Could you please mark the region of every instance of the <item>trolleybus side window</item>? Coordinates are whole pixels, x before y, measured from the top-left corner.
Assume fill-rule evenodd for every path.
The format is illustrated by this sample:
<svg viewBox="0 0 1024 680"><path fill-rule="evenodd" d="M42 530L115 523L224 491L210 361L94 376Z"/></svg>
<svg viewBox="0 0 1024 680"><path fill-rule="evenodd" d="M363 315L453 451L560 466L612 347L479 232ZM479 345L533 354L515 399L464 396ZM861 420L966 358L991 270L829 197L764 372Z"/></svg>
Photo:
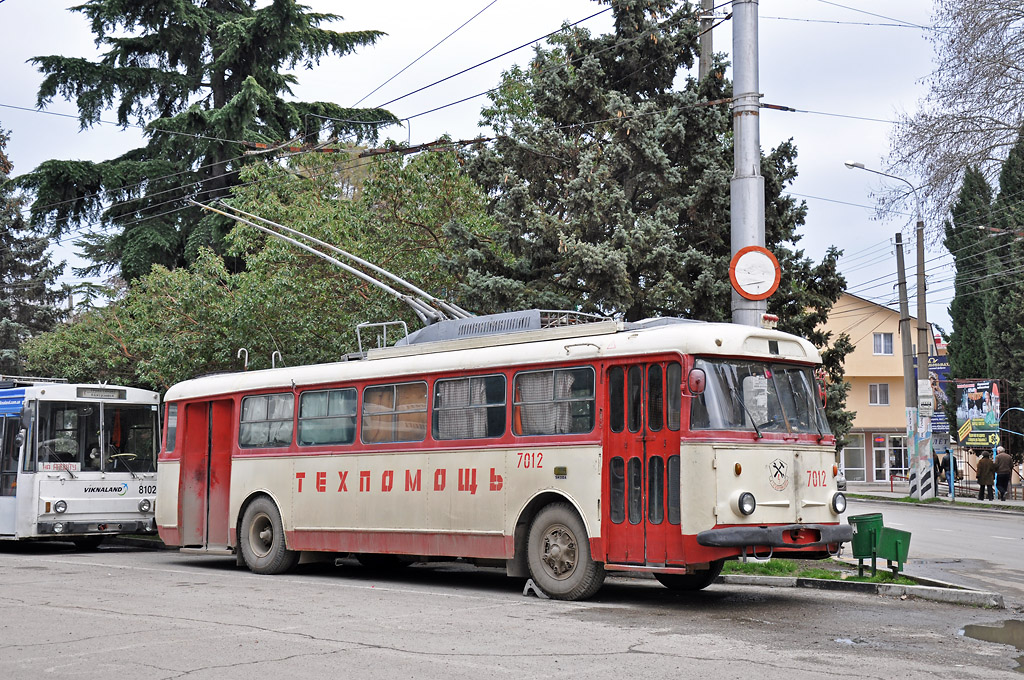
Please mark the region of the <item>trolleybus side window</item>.
<svg viewBox="0 0 1024 680"><path fill-rule="evenodd" d="M416 382L366 387L363 392L361 438L364 443L412 442L423 441L426 435L427 413L427 382Z"/></svg>
<svg viewBox="0 0 1024 680"><path fill-rule="evenodd" d="M666 423L669 430L678 431L680 427L681 409L682 402L681 383L681 365L677 362L671 362L667 365L666 372Z"/></svg>
<svg viewBox="0 0 1024 680"><path fill-rule="evenodd" d="M629 458L627 465L628 491L628 516L630 524L639 524L642 520L643 516L642 503L643 499L642 494L642 464L641 459L637 457Z"/></svg>
<svg viewBox="0 0 1024 680"><path fill-rule="evenodd" d="M660 456L652 456L648 461L648 520L653 524L661 524L664 517L664 459Z"/></svg>
<svg viewBox="0 0 1024 680"><path fill-rule="evenodd" d="M612 458L609 464L610 482L610 507L609 511L611 521L617 524L622 523L625 518L625 468L624 459L619 456Z"/></svg>
<svg viewBox="0 0 1024 680"><path fill-rule="evenodd" d="M620 366L613 366L609 372L609 422L611 431L617 433L623 431L625 425L624 392L624 369Z"/></svg>
<svg viewBox="0 0 1024 680"><path fill-rule="evenodd" d="M664 395L662 379L662 366L659 364L653 364L648 367L648 426L649 430L656 432L662 429L664 421Z"/></svg>
<svg viewBox="0 0 1024 680"><path fill-rule="evenodd" d="M681 520L680 499L680 455L673 455L668 458L667 465L667 487L668 491L667 498L667 511L669 523L673 525L679 525Z"/></svg>
<svg viewBox="0 0 1024 680"><path fill-rule="evenodd" d="M515 395L513 425L515 435L533 435L587 433L593 430L595 419L595 374L592 366L570 369L560 369L520 373L515 376Z"/></svg>
<svg viewBox="0 0 1024 680"><path fill-rule="evenodd" d="M239 434L239 445L243 448L285 447L291 445L294 414L294 395L289 393L245 397L242 401Z"/></svg>
<svg viewBox="0 0 1024 680"><path fill-rule="evenodd" d="M641 414L642 398L641 400L642 384L642 369L638 364L628 367L627 376L627 426L630 432L639 432L642 426Z"/></svg>
<svg viewBox="0 0 1024 680"><path fill-rule="evenodd" d="M20 424L17 417L0 417L0 457L0 496L16 496L18 446L17 445L17 436L20 431Z"/></svg>
<svg viewBox="0 0 1024 680"><path fill-rule="evenodd" d="M436 380L434 388L432 435L434 439L443 440L498 437L505 433L506 406L506 380L504 375L489 375L454 379Z"/></svg>
<svg viewBox="0 0 1024 680"><path fill-rule="evenodd" d="M304 392L300 398L298 429L298 442L299 446L338 444L352 444L355 439L357 404L357 394L354 388Z"/></svg>
<svg viewBox="0 0 1024 680"><path fill-rule="evenodd" d="M173 452L175 448L176 433L177 427L177 420L178 404L169 404L167 408L166 437L165 452Z"/></svg>

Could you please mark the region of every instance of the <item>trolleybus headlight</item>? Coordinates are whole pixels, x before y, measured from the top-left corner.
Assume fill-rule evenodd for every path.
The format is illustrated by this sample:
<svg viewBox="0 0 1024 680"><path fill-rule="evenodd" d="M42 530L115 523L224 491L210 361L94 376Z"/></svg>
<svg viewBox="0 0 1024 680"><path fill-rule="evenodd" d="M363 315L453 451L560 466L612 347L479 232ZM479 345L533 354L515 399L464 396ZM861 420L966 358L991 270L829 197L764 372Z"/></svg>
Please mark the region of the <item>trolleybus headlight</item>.
<svg viewBox="0 0 1024 680"><path fill-rule="evenodd" d="M742 515L749 516L756 510L756 501L754 495L749 492L744 492L739 495L737 506L739 511Z"/></svg>
<svg viewBox="0 0 1024 680"><path fill-rule="evenodd" d="M67 508L67 503L63 500L59 500L55 502L53 507L55 512L59 514L65 512Z"/></svg>
<svg viewBox="0 0 1024 680"><path fill-rule="evenodd" d="M151 500L143 498L145 499L140 500L138 506L139 511L145 513L149 512L151 508Z"/></svg>
<svg viewBox="0 0 1024 680"><path fill-rule="evenodd" d="M57 522L53 524L53 529L54 533L62 533L64 529L64 526L62 522Z"/></svg>
<svg viewBox="0 0 1024 680"><path fill-rule="evenodd" d="M847 499L843 493L837 493L833 495L831 504L834 513L841 514L847 510Z"/></svg>

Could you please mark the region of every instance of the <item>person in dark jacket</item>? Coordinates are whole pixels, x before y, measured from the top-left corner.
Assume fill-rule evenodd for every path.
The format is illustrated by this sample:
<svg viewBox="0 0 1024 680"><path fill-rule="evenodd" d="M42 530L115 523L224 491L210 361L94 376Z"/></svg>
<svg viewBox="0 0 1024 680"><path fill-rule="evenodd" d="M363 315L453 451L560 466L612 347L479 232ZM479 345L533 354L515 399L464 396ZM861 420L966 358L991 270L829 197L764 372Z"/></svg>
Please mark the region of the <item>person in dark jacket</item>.
<svg viewBox="0 0 1024 680"><path fill-rule="evenodd" d="M996 477L995 482L1000 501L1005 501L1010 479L1012 468L1012 461L1010 456L1005 450L1003 446L997 447L997 454L994 461L994 466Z"/></svg>
<svg viewBox="0 0 1024 680"><path fill-rule="evenodd" d="M994 493L993 488L995 473L995 467L990 450L984 450L979 459L977 465L977 479L979 486L978 500L985 500L987 494L987 500L994 500Z"/></svg>

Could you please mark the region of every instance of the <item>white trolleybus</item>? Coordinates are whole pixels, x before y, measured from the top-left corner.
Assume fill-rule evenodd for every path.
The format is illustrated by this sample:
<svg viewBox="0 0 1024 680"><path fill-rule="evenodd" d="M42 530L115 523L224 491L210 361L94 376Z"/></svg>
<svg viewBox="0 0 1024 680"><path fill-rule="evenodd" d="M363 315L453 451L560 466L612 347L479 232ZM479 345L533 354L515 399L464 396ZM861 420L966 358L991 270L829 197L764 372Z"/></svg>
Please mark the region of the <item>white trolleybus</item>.
<svg viewBox="0 0 1024 680"><path fill-rule="evenodd" d="M551 598L578 599L595 594L609 570L647 571L672 589L701 589L713 582L725 561L745 556L825 558L851 537L851 526L839 523L846 503L814 373L821 360L811 343L786 333L745 326L665 319L628 323L605 320L567 324L572 315L532 311L441 321L405 337L397 345L370 350L360 360L201 377L175 385L165 394L167 432L160 458L156 516L160 537L169 545L218 554L235 553L239 561L261 575L285 572L307 551L354 555L367 565L442 556L504 561L509 576L527 578Z"/></svg>
<svg viewBox="0 0 1024 680"><path fill-rule="evenodd" d="M134 388L94 384L72 384L44 379L0 376L0 540L43 539L72 541L81 549L96 548L106 536L125 533L155 533L156 457L159 440L159 394Z"/></svg>

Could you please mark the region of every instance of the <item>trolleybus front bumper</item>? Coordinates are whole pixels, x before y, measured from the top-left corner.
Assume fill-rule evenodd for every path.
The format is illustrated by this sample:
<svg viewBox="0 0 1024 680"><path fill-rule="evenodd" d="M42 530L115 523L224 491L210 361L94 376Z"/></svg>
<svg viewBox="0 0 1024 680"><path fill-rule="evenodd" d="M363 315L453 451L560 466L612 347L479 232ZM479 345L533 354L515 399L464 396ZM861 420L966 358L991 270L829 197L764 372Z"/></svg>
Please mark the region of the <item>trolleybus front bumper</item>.
<svg viewBox="0 0 1024 680"><path fill-rule="evenodd" d="M144 534L156 532L155 519L151 519L111 521L100 522L92 521L46 521L37 523L37 531L39 535L51 535L55 536L68 535L98 534L103 535L126 534Z"/></svg>
<svg viewBox="0 0 1024 680"><path fill-rule="evenodd" d="M852 539L852 526L848 524L825 525L817 524L792 524L768 526L739 526L711 529L697 534L697 544L709 547L734 547L765 546L773 548L819 546L847 542Z"/></svg>

